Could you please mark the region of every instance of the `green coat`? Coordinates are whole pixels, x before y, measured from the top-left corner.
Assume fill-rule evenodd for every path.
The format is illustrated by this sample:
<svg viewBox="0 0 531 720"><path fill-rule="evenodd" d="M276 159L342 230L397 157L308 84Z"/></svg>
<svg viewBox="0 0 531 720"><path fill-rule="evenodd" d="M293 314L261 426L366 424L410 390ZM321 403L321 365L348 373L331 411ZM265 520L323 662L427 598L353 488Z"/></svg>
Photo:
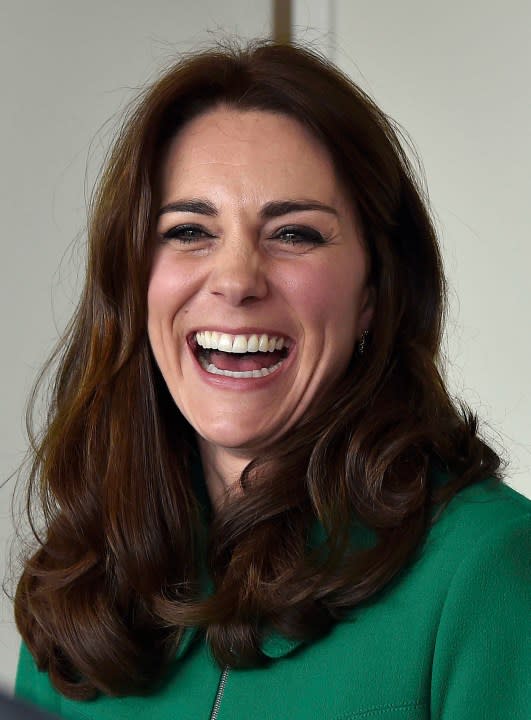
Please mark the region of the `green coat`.
<svg viewBox="0 0 531 720"><path fill-rule="evenodd" d="M309 645L277 637L270 637L262 648L276 661L267 669L229 670L222 684L217 720L377 720L529 720L531 716L531 691L529 673L531 667L530 618L531 501L505 485L485 481L459 492L430 530L411 564L373 601L353 610L348 620L339 623L327 637ZM38 672L25 646L21 650L15 693L68 719L115 720L209 720L220 682L221 670L211 660L201 632L188 631L175 659L165 689L150 697L100 698L86 702L67 700L53 690L45 673Z"/></svg>

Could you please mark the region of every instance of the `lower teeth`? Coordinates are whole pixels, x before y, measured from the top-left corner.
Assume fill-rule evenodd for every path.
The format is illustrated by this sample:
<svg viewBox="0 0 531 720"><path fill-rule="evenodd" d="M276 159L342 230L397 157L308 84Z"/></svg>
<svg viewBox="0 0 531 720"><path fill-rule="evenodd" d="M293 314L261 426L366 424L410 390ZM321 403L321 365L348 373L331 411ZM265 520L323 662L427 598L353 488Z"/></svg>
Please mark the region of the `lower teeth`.
<svg viewBox="0 0 531 720"><path fill-rule="evenodd" d="M244 371L240 372L236 371L224 370L218 368L212 363L209 364L205 359L200 356L199 359L201 366L208 372L212 374L221 375L236 378L258 378L266 376L270 374L280 367L280 366L284 361L284 359L269 368L261 368L260 370Z"/></svg>

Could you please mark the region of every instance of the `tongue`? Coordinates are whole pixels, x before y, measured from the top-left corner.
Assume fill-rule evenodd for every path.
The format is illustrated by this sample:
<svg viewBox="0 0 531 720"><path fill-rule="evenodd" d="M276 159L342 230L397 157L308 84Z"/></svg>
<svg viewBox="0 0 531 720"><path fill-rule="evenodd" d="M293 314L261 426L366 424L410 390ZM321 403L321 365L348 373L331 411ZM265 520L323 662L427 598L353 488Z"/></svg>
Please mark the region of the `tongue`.
<svg viewBox="0 0 531 720"><path fill-rule="evenodd" d="M246 371L259 370L263 368L268 368L279 362L282 356L282 351L278 350L271 352L262 352L239 354L228 353L212 350L210 353L209 362L213 363L218 369L243 372Z"/></svg>

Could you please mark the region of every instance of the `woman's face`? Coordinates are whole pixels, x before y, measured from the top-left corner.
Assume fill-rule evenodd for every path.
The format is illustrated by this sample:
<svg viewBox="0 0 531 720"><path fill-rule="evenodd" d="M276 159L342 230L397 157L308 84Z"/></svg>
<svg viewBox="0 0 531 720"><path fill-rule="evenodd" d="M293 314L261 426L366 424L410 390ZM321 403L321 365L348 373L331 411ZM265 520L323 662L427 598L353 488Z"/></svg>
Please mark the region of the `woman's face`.
<svg viewBox="0 0 531 720"><path fill-rule="evenodd" d="M157 227L157 243L148 290L148 333L154 356L178 408L207 445L249 459L289 430L346 370L357 340L370 323L372 312L371 294L366 284L367 260L356 217L339 184L327 151L293 118L266 112L219 108L192 121L173 138L160 169L161 203Z"/></svg>

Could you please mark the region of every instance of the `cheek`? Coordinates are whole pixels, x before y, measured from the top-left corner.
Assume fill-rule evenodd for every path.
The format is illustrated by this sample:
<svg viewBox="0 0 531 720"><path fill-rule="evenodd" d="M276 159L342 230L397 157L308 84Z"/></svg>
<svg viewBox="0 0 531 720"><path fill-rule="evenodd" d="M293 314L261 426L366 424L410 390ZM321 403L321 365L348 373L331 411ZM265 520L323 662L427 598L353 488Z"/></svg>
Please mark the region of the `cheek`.
<svg viewBox="0 0 531 720"><path fill-rule="evenodd" d="M148 329L170 318L178 309L186 292L186 278L182 271L161 254L154 262L149 282L147 295Z"/></svg>
<svg viewBox="0 0 531 720"><path fill-rule="evenodd" d="M172 274L163 272L161 267L154 269L149 282L147 296L147 332L149 342L157 363L164 374L165 357L172 342L174 318L179 306L179 302L175 280Z"/></svg>
<svg viewBox="0 0 531 720"><path fill-rule="evenodd" d="M297 278L293 278L290 287L290 293L302 317L316 326L328 328L340 327L346 329L350 323L354 329L363 286L364 276L363 267L356 270L356 266L350 261L343 259L339 262L324 263L314 267L309 272L299 274Z"/></svg>

